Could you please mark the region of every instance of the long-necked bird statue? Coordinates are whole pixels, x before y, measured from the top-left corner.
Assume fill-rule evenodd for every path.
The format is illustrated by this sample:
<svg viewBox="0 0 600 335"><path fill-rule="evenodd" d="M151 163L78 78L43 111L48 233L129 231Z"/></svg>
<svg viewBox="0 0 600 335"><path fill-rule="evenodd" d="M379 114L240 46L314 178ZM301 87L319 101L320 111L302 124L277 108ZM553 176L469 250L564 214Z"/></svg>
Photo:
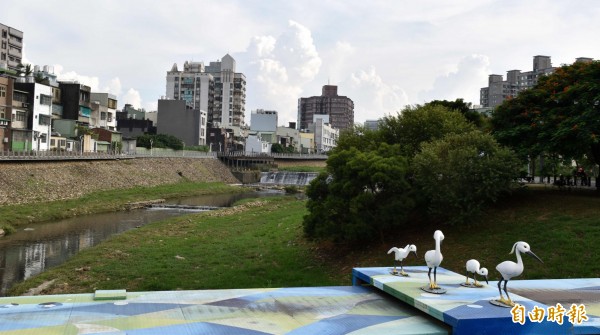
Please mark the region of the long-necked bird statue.
<svg viewBox="0 0 600 335"><path fill-rule="evenodd" d="M413 244L408 244L405 248L401 248L393 247L388 251L388 254L394 252L394 267L391 273L394 275L408 276L408 274L404 272L402 262L412 252L414 252L416 258L417 256L417 247ZM397 265L398 261L400 264L401 270L399 273L397 270Z"/></svg>
<svg viewBox="0 0 600 335"><path fill-rule="evenodd" d="M510 254L514 252L516 253L517 262L509 261L505 261L497 265L496 268L500 273L502 277L498 282L498 287L500 295L500 299L494 301L509 307L516 305L510 298L507 291L507 284L510 279L521 275L524 269L521 253L527 254L533 257L543 263L541 259L531 251L529 244L520 240L514 244ZM506 296L506 300L502 293L501 285L504 280L504 285L503 289Z"/></svg>
<svg viewBox="0 0 600 335"><path fill-rule="evenodd" d="M483 285L478 282L476 275L481 275L489 285L488 278L488 270L484 267L480 267L480 263L475 259L471 259L466 262L466 282L464 286L471 287L483 287ZM472 274L473 276L474 283L470 283L469 278L469 274Z"/></svg>
<svg viewBox="0 0 600 335"><path fill-rule="evenodd" d="M444 238L443 234L440 230L436 230L433 235L435 242L435 250L430 250L425 253L425 260L428 268L429 288L423 288L425 291L433 293L441 294L447 292L443 289L437 285L437 267L442 263L443 257L441 251L441 242ZM431 278L431 273L432 269L434 273L433 280Z"/></svg>

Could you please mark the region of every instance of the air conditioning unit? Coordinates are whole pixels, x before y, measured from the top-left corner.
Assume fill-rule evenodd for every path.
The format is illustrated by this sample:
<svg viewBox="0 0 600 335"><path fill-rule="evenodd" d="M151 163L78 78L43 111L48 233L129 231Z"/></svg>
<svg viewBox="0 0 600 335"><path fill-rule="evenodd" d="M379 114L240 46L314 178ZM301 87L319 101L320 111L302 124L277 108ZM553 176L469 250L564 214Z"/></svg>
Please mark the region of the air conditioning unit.
<svg viewBox="0 0 600 335"><path fill-rule="evenodd" d="M22 103L22 107L24 108L28 108L28 103Z"/></svg>

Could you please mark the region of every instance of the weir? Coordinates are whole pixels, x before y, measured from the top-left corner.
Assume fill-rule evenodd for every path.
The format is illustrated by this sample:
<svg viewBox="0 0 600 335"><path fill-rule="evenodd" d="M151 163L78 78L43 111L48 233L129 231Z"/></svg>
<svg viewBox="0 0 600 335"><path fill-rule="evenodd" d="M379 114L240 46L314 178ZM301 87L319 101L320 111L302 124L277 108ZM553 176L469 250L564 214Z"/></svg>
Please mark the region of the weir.
<svg viewBox="0 0 600 335"><path fill-rule="evenodd" d="M280 171L275 172L261 172L260 184L283 185L289 185L304 186L308 185L311 181L317 177L318 173L316 172L302 172Z"/></svg>

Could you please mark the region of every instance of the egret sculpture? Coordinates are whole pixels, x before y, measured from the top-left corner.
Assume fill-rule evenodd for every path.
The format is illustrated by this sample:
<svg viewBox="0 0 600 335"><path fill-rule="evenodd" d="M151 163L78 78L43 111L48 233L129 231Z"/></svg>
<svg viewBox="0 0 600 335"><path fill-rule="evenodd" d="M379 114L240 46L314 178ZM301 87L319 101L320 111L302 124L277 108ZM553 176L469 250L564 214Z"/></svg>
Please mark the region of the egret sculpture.
<svg viewBox="0 0 600 335"><path fill-rule="evenodd" d="M476 259L471 259L466 262L466 286L473 286L469 281L469 273L473 273L474 287L483 287L483 285L478 282L476 276L481 275L489 285L488 278L488 272L487 268L483 267L480 268L480 264Z"/></svg>
<svg viewBox="0 0 600 335"><path fill-rule="evenodd" d="M393 268L392 274L398 274L396 267L397 262L400 262L401 271L398 273L403 276L408 276L408 274L404 272L402 262L411 252L414 252L416 258L417 256L417 250L416 246L413 244L411 245L406 245L406 247L405 248L401 248L393 247L388 251L388 255L389 254L393 252L395 253L394 270Z"/></svg>
<svg viewBox="0 0 600 335"><path fill-rule="evenodd" d="M441 242L444 238L443 234L440 230L436 230L433 235L435 242L435 250L430 250L425 253L425 260L427 265L429 269L428 274L429 282L429 290L434 291L440 293L442 289L437 285L437 277L436 279L437 268L441 263L443 259L441 252ZM434 273L434 278L432 282L431 278L431 274L432 268ZM444 293L445 291L441 292Z"/></svg>
<svg viewBox="0 0 600 335"><path fill-rule="evenodd" d="M514 244L510 254L516 252L517 263L510 261L505 261L497 265L496 268L500 273L502 277L498 282L498 287L500 295L500 299L496 301L508 306L514 306L515 304L510 298L507 291L507 283L511 278L516 277L522 274L524 267L521 256L521 252L527 254L535 258L542 263L544 262L531 251L528 243L521 241ZM506 300L502 294L501 285L502 281L504 281L504 291L506 294Z"/></svg>

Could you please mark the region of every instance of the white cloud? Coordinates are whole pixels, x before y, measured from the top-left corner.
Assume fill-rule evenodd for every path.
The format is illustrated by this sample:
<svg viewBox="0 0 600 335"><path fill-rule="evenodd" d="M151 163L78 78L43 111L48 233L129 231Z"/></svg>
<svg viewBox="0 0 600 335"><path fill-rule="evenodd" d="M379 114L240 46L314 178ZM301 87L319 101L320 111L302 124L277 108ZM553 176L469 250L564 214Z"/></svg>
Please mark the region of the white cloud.
<svg viewBox="0 0 600 335"><path fill-rule="evenodd" d="M245 0L144 2L140 0L100 0L95 2L44 0L15 1L2 9L2 22L24 32L24 62L41 65L59 63L64 66L63 75L72 72L73 77L87 84L118 95L125 93L125 88L132 88L139 93L141 104L147 108L165 93L166 72L174 64L188 60L209 62L229 53L237 60L237 71L244 73L247 79L247 121L251 110L261 108L279 110L281 123L296 120L297 98L319 95L322 86L329 83L338 86L339 93L355 101L356 121L380 117L398 110L406 104L422 103L426 100L463 98L477 104L480 87L485 86L490 73L504 74L510 69L531 70L533 55L550 55L554 65L573 62L579 55L600 59L600 44L593 43L600 28L600 5L594 0L581 0L575 7L571 2L550 0L513 1L482 0L478 1L460 0L449 2L426 0L399 3L387 0L337 0L267 1ZM488 65L470 55L486 55L489 61ZM124 97L119 97L119 108L124 104ZM85 12L95 15L79 15Z"/></svg>
<svg viewBox="0 0 600 335"><path fill-rule="evenodd" d="M350 90L348 94L337 93L341 95L347 95L352 98L355 104L355 121L361 123L367 120L377 119L383 116L400 110L402 106L408 104L408 98L406 92L398 86L384 81L382 77L378 74L374 67L366 71L361 70L351 75L348 81ZM361 104L357 104L357 99L352 97L358 97Z"/></svg>
<svg viewBox="0 0 600 335"><path fill-rule="evenodd" d="M120 98L122 101L123 105L127 104L131 104L134 108L141 108L142 106L142 99L139 91L136 90L132 88L131 88Z"/></svg>
<svg viewBox="0 0 600 335"><path fill-rule="evenodd" d="M479 90L487 84L487 78L490 73L489 63L489 57L482 55L471 55L463 58L456 66L456 69L436 78L431 89L425 90L419 94L420 100L427 102L433 100L454 100L461 98L468 102L475 104L479 104Z"/></svg>
<svg viewBox="0 0 600 335"><path fill-rule="evenodd" d="M102 90L104 92L110 93L119 96L122 92L122 85L120 80L118 77L111 79L108 83Z"/></svg>
<svg viewBox="0 0 600 335"><path fill-rule="evenodd" d="M238 66L248 79L248 97L247 104L253 106L252 109L278 110L280 124L286 124L290 121L295 121L297 117L297 100L302 92L305 85L314 79L318 73L322 62L312 38L310 30L298 22L289 21L287 27L279 37L267 36L256 36L252 38L246 52L234 56L242 66ZM250 119L250 109L247 109L247 120Z"/></svg>

